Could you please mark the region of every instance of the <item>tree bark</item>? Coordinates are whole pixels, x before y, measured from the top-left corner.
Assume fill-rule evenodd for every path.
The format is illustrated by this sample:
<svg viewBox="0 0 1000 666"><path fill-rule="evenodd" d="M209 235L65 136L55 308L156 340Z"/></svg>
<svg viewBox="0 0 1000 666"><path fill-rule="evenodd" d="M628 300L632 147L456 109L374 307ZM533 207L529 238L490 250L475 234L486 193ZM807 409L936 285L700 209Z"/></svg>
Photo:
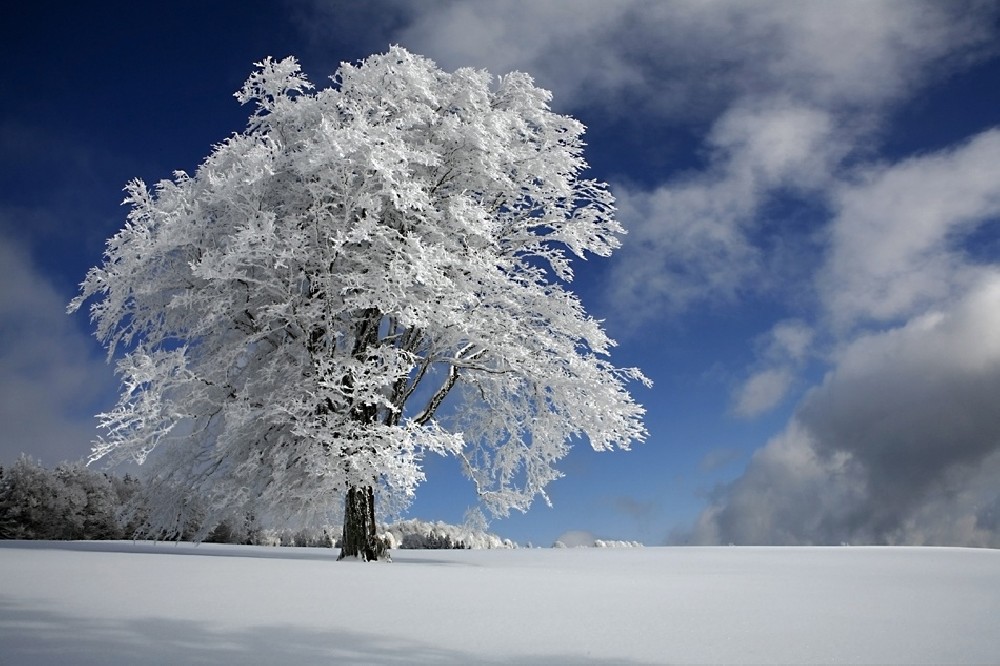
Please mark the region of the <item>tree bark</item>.
<svg viewBox="0 0 1000 666"><path fill-rule="evenodd" d="M348 490L345 503L345 513L339 560L348 557L360 557L364 562L387 558L387 549L384 542L376 535L374 497L374 489L370 486L352 487Z"/></svg>

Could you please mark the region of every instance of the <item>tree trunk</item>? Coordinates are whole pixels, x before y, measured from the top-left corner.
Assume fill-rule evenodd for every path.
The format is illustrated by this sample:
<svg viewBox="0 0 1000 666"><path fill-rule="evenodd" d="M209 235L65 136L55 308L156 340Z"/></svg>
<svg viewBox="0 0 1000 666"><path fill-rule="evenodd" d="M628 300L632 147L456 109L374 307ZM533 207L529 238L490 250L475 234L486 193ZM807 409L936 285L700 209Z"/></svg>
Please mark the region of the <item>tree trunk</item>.
<svg viewBox="0 0 1000 666"><path fill-rule="evenodd" d="M338 559L349 557L360 557L364 562L379 559L388 559L386 544L376 535L374 497L374 490L370 485L362 488L352 486L347 492L341 549Z"/></svg>

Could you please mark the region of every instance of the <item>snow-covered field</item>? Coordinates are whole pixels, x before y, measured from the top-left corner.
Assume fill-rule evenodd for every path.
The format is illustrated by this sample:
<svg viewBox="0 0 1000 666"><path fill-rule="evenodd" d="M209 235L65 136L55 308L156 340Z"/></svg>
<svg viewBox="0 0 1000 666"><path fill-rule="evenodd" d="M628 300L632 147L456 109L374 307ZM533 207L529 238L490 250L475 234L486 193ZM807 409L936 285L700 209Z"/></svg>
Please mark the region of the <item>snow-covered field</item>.
<svg viewBox="0 0 1000 666"><path fill-rule="evenodd" d="M394 563L335 562L336 550L117 542L0 542L0 662L4 664L69 664L554 663L1000 663L1000 551L914 548L678 548L481 551L393 551Z"/></svg>

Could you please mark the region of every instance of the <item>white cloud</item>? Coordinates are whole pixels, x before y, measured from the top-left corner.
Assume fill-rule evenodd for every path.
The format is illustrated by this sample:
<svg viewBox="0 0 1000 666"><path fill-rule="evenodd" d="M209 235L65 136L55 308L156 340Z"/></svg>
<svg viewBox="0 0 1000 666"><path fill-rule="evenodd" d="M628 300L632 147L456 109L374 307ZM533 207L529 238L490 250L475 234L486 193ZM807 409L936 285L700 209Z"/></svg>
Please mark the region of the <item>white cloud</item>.
<svg viewBox="0 0 1000 666"><path fill-rule="evenodd" d="M820 302L830 320L840 323L841 343L830 359L833 368L822 384L810 392L785 432L758 451L743 477L720 489L688 538L696 542L783 543L880 543L1000 545L1000 494L994 482L1000 467L1000 415L995 402L1000 390L1000 269L976 261L962 250L968 236L1000 215L1000 186L994 168L1000 159L1000 132L986 132L957 148L870 170L861 181L839 190L837 214L831 225L830 259L820 274ZM765 358L780 359L783 348L793 355L804 345L805 332L793 326L774 330L773 342L763 344ZM750 413L754 404L753 377L739 403ZM806 501L806 488L816 496Z"/></svg>
<svg viewBox="0 0 1000 666"><path fill-rule="evenodd" d="M446 68L469 66L485 67L497 75L517 70L532 74L543 85L552 89L564 104L593 100L608 92L645 85L644 72L633 61L634 56L619 39L628 35L629 16L634 13L635 4L631 2L611 3L586 0L573 3L525 0L521 1L478 4L443 2L423 6L411 16L411 23L393 37L409 48L427 55Z"/></svg>
<svg viewBox="0 0 1000 666"><path fill-rule="evenodd" d="M820 111L774 99L738 105L717 120L708 140L712 150L711 165L704 171L683 176L652 191L635 191L627 187L614 188L619 198L619 215L630 234L615 263L610 284L610 301L616 305L620 317L643 320L667 310L675 313L706 299L734 300L744 292L760 289L769 279L765 269L773 269L764 258L765 249L755 237L763 222L757 216L773 190L811 192L827 181L840 151L829 116Z"/></svg>
<svg viewBox="0 0 1000 666"><path fill-rule="evenodd" d="M783 320L774 325L768 335L763 338L764 357L773 362L788 362L799 363L805 360L812 345L815 334L814 330L803 322L796 320Z"/></svg>
<svg viewBox="0 0 1000 666"><path fill-rule="evenodd" d="M741 81L750 81L746 87L728 86L725 111L715 119L705 141L709 165L698 174L685 174L650 190L615 187L623 203L620 216L631 234L617 258L608 301L618 306L618 316L632 318L634 326L665 311L676 314L705 301L734 301L745 295L765 291L784 282L782 262L800 258L813 238L782 233L784 256L771 250L761 227L774 222L761 213L773 197L799 193L824 203L834 196L845 156L867 152L886 106L912 93L955 59L970 58L987 33L965 28L970 17L935 5L896 3L864 3L845 10L842 3L771 3L749 6L726 3L702 3L700 18L715 17L703 24L691 14L680 22L717 47L719 54L696 59L682 78L700 82L699 69L714 58L733 57ZM730 39L714 34L715 26L736 26ZM698 97L695 91L684 92L691 99ZM844 204L851 195L841 190ZM814 218L815 227L826 221Z"/></svg>
<svg viewBox="0 0 1000 666"><path fill-rule="evenodd" d="M780 2L767 4L751 21L759 38L773 49L764 62L770 79L776 85L786 86L825 106L852 105L876 105L906 97L929 78L974 57L978 49L990 48L992 36L988 21L990 10L987 6L966 3L878 2L856 0L852 2L822 3Z"/></svg>
<svg viewBox="0 0 1000 666"><path fill-rule="evenodd" d="M1000 391L1000 271L992 271L949 308L926 313L894 329L865 334L846 344L824 382L806 397L786 430L756 453L743 477L720 489L688 538L696 543L780 543L784 544L895 543L1000 546L999 490L994 482L1000 469L1000 413L995 404Z"/></svg>
<svg viewBox="0 0 1000 666"><path fill-rule="evenodd" d="M501 74L516 68L536 75L541 83L553 89L560 103L630 105L643 98L650 109L677 119L714 115L734 98L781 91L823 105L880 103L906 94L913 83L947 66L958 48L968 58L972 47L984 48L989 45L988 5L922 2L870 2L806 3L794 1L755 2L690 2L515 0L485 4L441 2L412 5L394 39L450 68L473 64Z"/></svg>
<svg viewBox="0 0 1000 666"><path fill-rule="evenodd" d="M1000 131L990 131L973 138L963 146L869 170L863 179L839 190L828 263L818 275L820 306L838 326L839 342L829 358L832 368L821 385L809 392L786 431L759 451L742 477L718 491L689 537L696 542L783 543L880 543L1000 545L1000 490L989 481L1000 469L1000 414L995 401L1000 392L1000 267L971 258L964 250L970 235L1000 216L1000 186L995 167L1000 161ZM780 361L783 348L793 355L805 344L806 332L793 326L774 329L772 341L761 343L764 358ZM769 376L766 370L754 375L737 398L737 413L753 413L753 408L768 403ZM804 502L805 488L812 488L817 499Z"/></svg>
<svg viewBox="0 0 1000 666"><path fill-rule="evenodd" d="M743 545L801 545L839 543L845 531L838 526L849 521L864 492L863 480L849 456L844 454L828 457L820 456L812 445L811 434L796 421L792 421L786 430L755 452L745 473L733 482L719 488L691 531L674 537L674 541L696 545L734 544Z"/></svg>
<svg viewBox="0 0 1000 666"><path fill-rule="evenodd" d="M787 368L769 368L755 373L740 387L735 396L734 412L739 416L746 417L753 417L770 410L781 402L788 392L794 380L793 371Z"/></svg>
<svg viewBox="0 0 1000 666"><path fill-rule="evenodd" d="M733 401L733 413L740 417L751 418L771 410L783 401L795 383L798 370L808 358L815 333L811 327L798 320L783 320L775 324L768 332L757 339L758 366L734 392Z"/></svg>
<svg viewBox="0 0 1000 666"><path fill-rule="evenodd" d="M707 143L715 154L715 162L733 184L743 190L748 200L762 191L780 186L810 189L825 184L832 166L841 156L835 145L832 117L827 113L776 96L762 100L745 101L732 107L715 122L707 138Z"/></svg>
<svg viewBox="0 0 1000 666"><path fill-rule="evenodd" d="M859 320L894 321L946 300L965 290L981 268L967 262L959 241L983 224L993 224L1000 213L1000 181L995 174L1000 160L1000 129L981 133L963 146L939 153L917 157L899 164L870 169L858 182L840 188L836 196L837 214L832 223L830 261L819 279L822 297L835 323L845 327Z"/></svg>
<svg viewBox="0 0 1000 666"><path fill-rule="evenodd" d="M70 296L59 294L37 268L32 265L24 248L0 237L0 410L3 432L0 438L0 463L10 463L22 452L28 452L48 466L65 459L78 459L88 455L90 443L97 434L94 413L109 406L101 403L116 386L112 371L94 354L96 343L78 330L64 311Z"/></svg>

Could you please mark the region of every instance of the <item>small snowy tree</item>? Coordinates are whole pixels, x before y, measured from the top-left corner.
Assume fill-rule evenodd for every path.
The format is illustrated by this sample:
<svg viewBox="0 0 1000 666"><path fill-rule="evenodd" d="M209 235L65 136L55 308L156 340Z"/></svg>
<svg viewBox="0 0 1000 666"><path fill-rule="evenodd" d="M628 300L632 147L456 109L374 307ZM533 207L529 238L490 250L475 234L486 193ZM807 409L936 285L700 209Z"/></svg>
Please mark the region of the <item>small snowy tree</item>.
<svg viewBox="0 0 1000 666"><path fill-rule="evenodd" d="M574 438L586 438L595 450L623 448L645 437L641 409L627 391L629 381L648 382L637 369L617 369L606 358L613 343L570 290L570 255L608 255L619 243L612 198L604 184L583 178L583 125L548 108L550 95L521 72L498 78L471 68L446 73L429 61L398 47L337 71L333 86L313 94L295 59L264 60L235 97L257 105L246 130L217 145L193 176L179 172L150 191L139 179L127 184L128 223L108 243L103 265L90 270L69 310L96 296L90 314L124 385L118 406L100 417L107 435L96 442L90 459L150 461L154 487L173 489L174 505L160 498L153 523L183 511L184 493L204 495L216 516L280 511L287 516L324 514L346 499L342 554L367 557L375 551L375 491L394 506L407 502L423 477L419 460L428 453L457 455L486 505L498 514L525 509L559 473L554 468Z"/></svg>

